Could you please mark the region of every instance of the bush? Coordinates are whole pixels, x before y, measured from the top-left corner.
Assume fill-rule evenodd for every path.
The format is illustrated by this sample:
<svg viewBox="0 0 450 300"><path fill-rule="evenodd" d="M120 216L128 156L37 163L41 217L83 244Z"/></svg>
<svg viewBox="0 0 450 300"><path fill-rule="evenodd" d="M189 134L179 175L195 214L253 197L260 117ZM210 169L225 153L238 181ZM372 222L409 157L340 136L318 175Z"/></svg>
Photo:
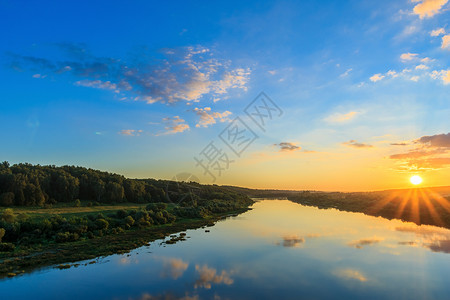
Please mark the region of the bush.
<svg viewBox="0 0 450 300"><path fill-rule="evenodd" d="M133 226L135 222L135 221L131 216L127 216L125 219L125 223L130 226Z"/></svg>
<svg viewBox="0 0 450 300"><path fill-rule="evenodd" d="M4 221L8 223L12 223L16 220L15 219L14 213L12 209L6 209L2 212L1 219Z"/></svg>
<svg viewBox="0 0 450 300"><path fill-rule="evenodd" d="M63 232L65 233L59 232L55 237L56 242L60 243L63 242L68 242L75 241L79 239L79 235L77 233Z"/></svg>
<svg viewBox="0 0 450 300"><path fill-rule="evenodd" d="M96 222L97 228L100 230L104 230L108 229L109 223L109 222L104 219L97 219Z"/></svg>
<svg viewBox="0 0 450 300"><path fill-rule="evenodd" d="M80 207L81 205L81 201L78 199L76 199L74 205L76 207Z"/></svg>
<svg viewBox="0 0 450 300"><path fill-rule="evenodd" d="M167 204L165 203L151 203L146 206L146 210L151 210L157 212L155 211L165 210L167 208Z"/></svg>
<svg viewBox="0 0 450 300"><path fill-rule="evenodd" d="M14 193L10 192L7 192L0 195L0 205L3 206L9 206L13 205L14 201L14 197L15 197Z"/></svg>

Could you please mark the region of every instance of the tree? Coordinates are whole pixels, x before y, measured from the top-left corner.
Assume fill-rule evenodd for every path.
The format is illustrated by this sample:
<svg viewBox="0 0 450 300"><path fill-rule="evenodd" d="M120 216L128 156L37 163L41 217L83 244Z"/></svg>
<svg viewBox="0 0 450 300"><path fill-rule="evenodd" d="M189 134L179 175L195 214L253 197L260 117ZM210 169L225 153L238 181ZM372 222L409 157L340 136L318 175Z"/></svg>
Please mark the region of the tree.
<svg viewBox="0 0 450 300"><path fill-rule="evenodd" d="M15 197L14 193L10 192L6 192L0 195L0 205L5 206L10 206L14 204L14 197Z"/></svg>
<svg viewBox="0 0 450 300"><path fill-rule="evenodd" d="M123 186L118 183L114 182L109 182L106 184L105 191L105 195L108 202L122 202L125 196Z"/></svg>

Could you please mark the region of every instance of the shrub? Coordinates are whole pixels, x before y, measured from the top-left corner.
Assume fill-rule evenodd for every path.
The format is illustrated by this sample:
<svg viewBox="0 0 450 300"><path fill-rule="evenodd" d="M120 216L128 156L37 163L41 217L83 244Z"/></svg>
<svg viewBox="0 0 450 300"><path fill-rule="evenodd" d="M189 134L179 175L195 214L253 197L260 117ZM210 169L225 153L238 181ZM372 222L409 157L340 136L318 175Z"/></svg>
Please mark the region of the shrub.
<svg viewBox="0 0 450 300"><path fill-rule="evenodd" d="M126 211L123 209L119 210L118 210L116 214L118 218L123 219L127 217L128 215L127 211Z"/></svg>
<svg viewBox="0 0 450 300"><path fill-rule="evenodd" d="M6 232L7 231L3 228L0 228L0 241L1 243L2 239L4 236Z"/></svg>
<svg viewBox="0 0 450 300"><path fill-rule="evenodd" d="M12 223L16 220L15 219L14 213L12 209L5 209L2 214L1 217L1 219L8 223Z"/></svg>
<svg viewBox="0 0 450 300"><path fill-rule="evenodd" d="M60 243L63 242L68 242L75 241L79 239L79 235L77 233L63 232L65 233L59 232L55 237L56 242Z"/></svg>
<svg viewBox="0 0 450 300"><path fill-rule="evenodd" d="M109 223L109 222L104 219L97 219L96 222L97 228L100 230L104 230L108 229Z"/></svg>
<svg viewBox="0 0 450 300"><path fill-rule="evenodd" d="M135 222L135 221L131 216L127 216L125 219L125 223L130 226L133 226Z"/></svg>
<svg viewBox="0 0 450 300"><path fill-rule="evenodd" d="M151 210L157 212L155 211L165 210L167 208L167 204L165 203L151 203L146 206L146 210Z"/></svg>
<svg viewBox="0 0 450 300"><path fill-rule="evenodd" d="M81 205L81 201L78 199L76 199L74 205L76 207L80 207Z"/></svg>

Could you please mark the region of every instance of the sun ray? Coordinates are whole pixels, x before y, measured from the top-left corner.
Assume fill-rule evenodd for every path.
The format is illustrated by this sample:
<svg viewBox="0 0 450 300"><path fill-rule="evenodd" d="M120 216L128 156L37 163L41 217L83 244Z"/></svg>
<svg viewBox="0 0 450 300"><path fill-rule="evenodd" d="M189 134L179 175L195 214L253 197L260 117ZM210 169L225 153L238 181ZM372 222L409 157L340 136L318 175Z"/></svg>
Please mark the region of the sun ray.
<svg viewBox="0 0 450 300"><path fill-rule="evenodd" d="M407 195L403 199L399 205L396 214L395 218L401 218L402 214L403 216L403 212L405 208L405 207L409 201L412 191L413 190L409 189Z"/></svg>
<svg viewBox="0 0 450 300"><path fill-rule="evenodd" d="M376 213L382 210L387 204L392 202L393 200L397 198L397 196L402 192L398 191L394 191L396 192L392 192L391 194L381 201L372 206L369 210L372 213Z"/></svg>
<svg viewBox="0 0 450 300"><path fill-rule="evenodd" d="M411 210L410 215L414 223L420 224L420 218L419 201L417 189L415 189L414 188L413 193L411 200Z"/></svg>
<svg viewBox="0 0 450 300"><path fill-rule="evenodd" d="M419 191L423 202L427 208L432 218L436 223L440 225L444 225L444 223L439 215L436 210L430 199L426 193L421 189Z"/></svg>

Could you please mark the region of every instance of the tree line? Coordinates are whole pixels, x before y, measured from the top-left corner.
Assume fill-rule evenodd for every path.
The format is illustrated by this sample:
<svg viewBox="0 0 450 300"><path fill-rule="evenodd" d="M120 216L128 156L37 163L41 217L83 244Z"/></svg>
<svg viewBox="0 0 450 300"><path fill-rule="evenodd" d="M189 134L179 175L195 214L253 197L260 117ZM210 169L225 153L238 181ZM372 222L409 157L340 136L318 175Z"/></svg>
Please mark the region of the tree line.
<svg viewBox="0 0 450 300"><path fill-rule="evenodd" d="M0 206L42 206L46 204L54 204L62 202L71 202L77 199L86 200L101 203L112 203L129 202L138 203L161 202L171 202L166 193L167 182L161 180L147 179L128 179L121 175L75 166L61 166L63 167L33 165L26 163L11 165L7 162L2 162L0 166Z"/></svg>

